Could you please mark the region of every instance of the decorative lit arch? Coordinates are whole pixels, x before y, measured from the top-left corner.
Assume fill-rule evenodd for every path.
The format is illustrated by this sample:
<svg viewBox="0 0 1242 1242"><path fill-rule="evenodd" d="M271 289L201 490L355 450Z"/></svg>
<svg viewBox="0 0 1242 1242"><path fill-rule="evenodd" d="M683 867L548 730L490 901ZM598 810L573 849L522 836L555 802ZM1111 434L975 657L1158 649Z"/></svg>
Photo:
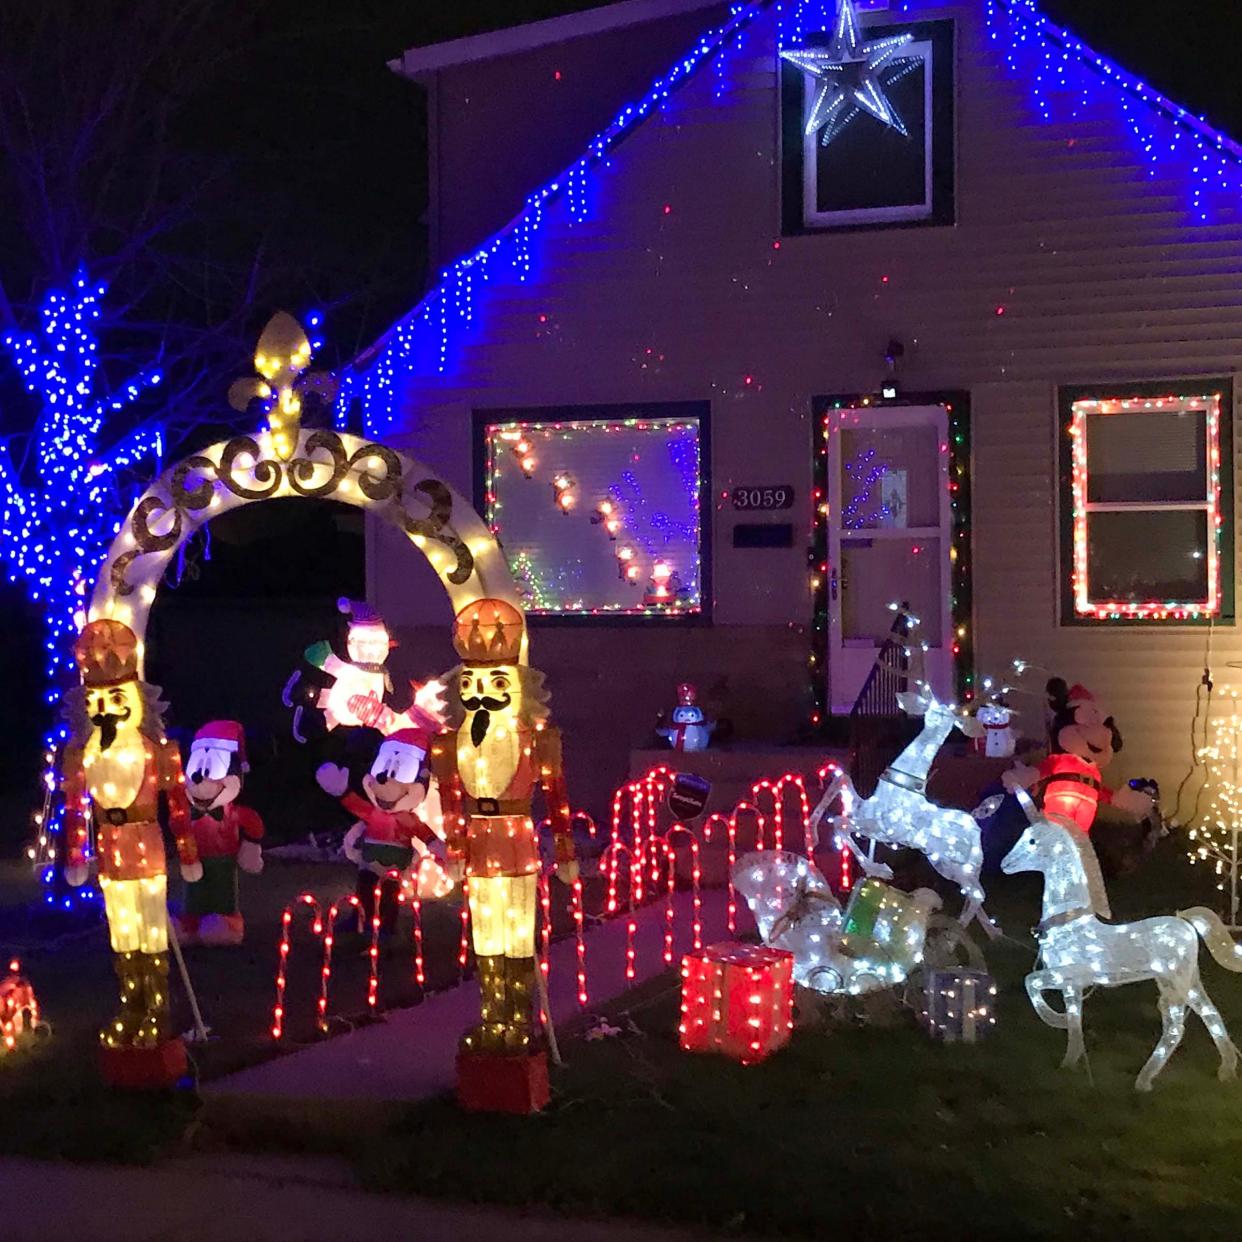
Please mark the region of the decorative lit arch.
<svg viewBox="0 0 1242 1242"><path fill-rule="evenodd" d="M436 474L416 461L384 445L332 430L300 429L293 453L276 454L270 430L224 440L169 467L151 484L127 515L106 557L92 595L89 617L111 617L128 625L138 637L141 670L149 613L166 567L179 548L212 518L248 504L274 499L298 497L344 501L378 515L405 533L431 564L444 585L455 613L477 598L492 597L523 607L498 541L468 502Z"/></svg>

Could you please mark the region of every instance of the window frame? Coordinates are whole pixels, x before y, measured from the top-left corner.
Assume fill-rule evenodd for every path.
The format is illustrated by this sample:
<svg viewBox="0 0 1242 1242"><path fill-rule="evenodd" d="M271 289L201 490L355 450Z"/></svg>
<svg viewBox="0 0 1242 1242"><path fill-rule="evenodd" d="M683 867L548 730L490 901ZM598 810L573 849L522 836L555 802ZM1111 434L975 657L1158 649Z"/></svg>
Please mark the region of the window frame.
<svg viewBox="0 0 1242 1242"><path fill-rule="evenodd" d="M1219 377L1064 387L1059 390L1060 559L1058 567L1061 627L1126 626L1140 628L1233 624L1235 617L1235 577L1233 515L1233 378ZM1094 410L1110 416L1158 409L1171 403L1205 410L1207 476L1204 501L1086 501L1089 468L1084 421ZM1206 600L1149 600L1133 603L1117 600L1093 600L1088 593L1088 527L1091 512L1148 512L1205 511L1209 530L1208 594Z"/></svg>
<svg viewBox="0 0 1242 1242"><path fill-rule="evenodd" d="M957 30L953 18L924 21L867 23L863 35L873 37L896 31L909 31L917 42L929 42L932 52L932 70L927 88L931 105L926 122L930 149L927 172L930 192L930 211L925 215L910 218L907 207L856 208L830 214L843 217L835 221L828 215L808 222L806 206L811 179L806 164L807 138L805 134L806 82L803 72L777 54L778 100L778 129L780 137L780 204L782 237L874 230L943 227L956 225L956 150ZM813 48L830 37L829 31L811 32L818 42L804 45Z"/></svg>
<svg viewBox="0 0 1242 1242"><path fill-rule="evenodd" d="M476 407L472 413L473 499L477 511L491 530L492 524L488 470L488 428L508 425L515 426L539 423L616 422L631 418L698 422L699 466L699 566L700 600L698 609L666 613L580 612L555 613L527 611L526 616L529 627L699 627L712 625L713 589L711 401L685 401L566 405L551 403L530 406ZM497 538L504 553L503 535Z"/></svg>

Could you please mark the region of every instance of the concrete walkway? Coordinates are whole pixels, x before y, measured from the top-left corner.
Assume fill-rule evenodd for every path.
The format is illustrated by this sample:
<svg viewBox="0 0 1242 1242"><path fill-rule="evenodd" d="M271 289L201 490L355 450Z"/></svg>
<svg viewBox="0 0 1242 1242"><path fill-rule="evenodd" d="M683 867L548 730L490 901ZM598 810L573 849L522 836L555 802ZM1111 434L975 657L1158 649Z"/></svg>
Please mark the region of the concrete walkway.
<svg viewBox="0 0 1242 1242"><path fill-rule="evenodd" d="M459 1035L477 1020L479 1001L478 984L472 979L453 989L431 996L421 1005L389 1012L384 1022L368 1026L205 1084L202 1090L207 1098L246 1097L250 1099L368 1101L398 1102L423 1099L451 1090L455 1081L455 1059ZM585 937L589 1006L595 1007L668 968L664 959L665 903L663 899L636 912L635 980L626 980L626 915L595 926ZM578 1015L576 940L572 937L552 945L549 990L554 1021L560 1024ZM702 893L702 943L727 939L727 900L723 890L709 890ZM674 896L674 964L692 945L692 896L680 892ZM744 904L739 912L740 927L752 926ZM290 998L286 1004L313 1004L313 998Z"/></svg>
<svg viewBox="0 0 1242 1242"><path fill-rule="evenodd" d="M462 1242L700 1242L707 1234L618 1222L580 1220L368 1193L355 1187L346 1166L330 1160L234 1156L192 1158L168 1162L152 1169L62 1164L0 1158L0 1187L6 1204L0 1234L8 1242L259 1242L413 1242L446 1239Z"/></svg>

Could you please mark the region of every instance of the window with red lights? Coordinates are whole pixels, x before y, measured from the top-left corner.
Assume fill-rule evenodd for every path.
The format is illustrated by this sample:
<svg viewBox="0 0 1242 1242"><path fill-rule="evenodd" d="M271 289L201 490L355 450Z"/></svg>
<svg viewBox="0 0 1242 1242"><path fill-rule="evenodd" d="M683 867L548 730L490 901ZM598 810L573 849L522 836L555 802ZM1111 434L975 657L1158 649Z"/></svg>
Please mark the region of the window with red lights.
<svg viewBox="0 0 1242 1242"><path fill-rule="evenodd" d="M1231 514L1231 386L1225 381L1192 381L1179 384L1071 391L1061 394L1065 438L1062 447L1062 613L1065 624L1120 623L1190 623L1233 618L1233 550Z"/></svg>

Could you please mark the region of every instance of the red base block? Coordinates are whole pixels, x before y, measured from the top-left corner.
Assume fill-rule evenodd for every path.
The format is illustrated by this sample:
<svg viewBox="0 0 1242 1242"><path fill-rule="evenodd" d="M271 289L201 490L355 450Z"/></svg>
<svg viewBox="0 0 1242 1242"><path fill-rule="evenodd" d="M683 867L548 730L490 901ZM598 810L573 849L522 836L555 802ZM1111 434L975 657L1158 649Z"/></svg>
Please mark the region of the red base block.
<svg viewBox="0 0 1242 1242"><path fill-rule="evenodd" d="M540 1111L548 1102L550 1094L546 1054L541 1051L525 1055L459 1053L457 1060L457 1097L459 1106L468 1111L503 1113L525 1115Z"/></svg>
<svg viewBox="0 0 1242 1242"><path fill-rule="evenodd" d="M153 1048L125 1047L100 1049L100 1068L103 1079L109 1086L126 1089L163 1089L173 1086L187 1071L188 1064L184 1045L180 1039L173 1039Z"/></svg>

